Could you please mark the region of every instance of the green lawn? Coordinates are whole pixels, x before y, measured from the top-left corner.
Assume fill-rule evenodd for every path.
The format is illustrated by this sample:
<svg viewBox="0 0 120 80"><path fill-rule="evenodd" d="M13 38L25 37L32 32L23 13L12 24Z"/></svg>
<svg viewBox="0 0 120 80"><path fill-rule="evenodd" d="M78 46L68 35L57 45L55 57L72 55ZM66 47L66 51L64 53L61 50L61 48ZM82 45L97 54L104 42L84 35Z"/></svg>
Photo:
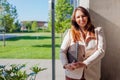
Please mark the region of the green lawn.
<svg viewBox="0 0 120 80"><path fill-rule="evenodd" d="M10 58L25 59L51 59L52 55L52 48L51 41L52 43L51 38L51 33L20 33L18 33L23 35L21 36L19 36L14 38L6 39L6 45L7 46L3 47L3 41L0 41L0 58ZM60 36L59 34L55 34L56 38L55 36L55 52L56 50L55 54L57 59L59 58L59 54L60 42Z"/></svg>

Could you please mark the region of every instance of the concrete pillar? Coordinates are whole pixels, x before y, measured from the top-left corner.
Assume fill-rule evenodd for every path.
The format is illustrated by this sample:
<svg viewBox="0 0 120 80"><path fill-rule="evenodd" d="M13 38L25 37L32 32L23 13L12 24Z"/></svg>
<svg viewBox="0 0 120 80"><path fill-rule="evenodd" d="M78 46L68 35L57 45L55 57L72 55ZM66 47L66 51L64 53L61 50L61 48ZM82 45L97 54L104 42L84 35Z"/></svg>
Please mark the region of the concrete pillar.
<svg viewBox="0 0 120 80"><path fill-rule="evenodd" d="M120 35L119 37L120 33L120 0L89 0L89 3L84 1L84 0L81 0L82 1L80 3L83 4L83 3L81 3L83 1L84 3L85 5L84 6L87 4L88 4L87 7L89 4L89 11L93 22L95 26L99 26L103 27L105 34L107 45L106 54L102 61L102 75L101 80L120 80L120 60L119 62L120 56Z"/></svg>
<svg viewBox="0 0 120 80"><path fill-rule="evenodd" d="M86 8L87 9L89 9L89 0L80 0L80 6L82 6Z"/></svg>

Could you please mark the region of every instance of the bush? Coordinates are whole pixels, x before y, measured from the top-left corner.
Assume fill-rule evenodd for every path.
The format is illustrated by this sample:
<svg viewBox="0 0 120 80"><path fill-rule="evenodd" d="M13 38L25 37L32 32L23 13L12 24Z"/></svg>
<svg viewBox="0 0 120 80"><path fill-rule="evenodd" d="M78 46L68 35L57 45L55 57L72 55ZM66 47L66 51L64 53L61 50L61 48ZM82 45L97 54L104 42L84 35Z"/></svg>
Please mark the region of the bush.
<svg viewBox="0 0 120 80"><path fill-rule="evenodd" d="M30 71L28 74L26 70L23 69L26 67L26 64L12 64L10 65L0 65L0 80L35 80L36 79L36 75L40 72L44 70L46 70L46 68L43 68L37 66L39 65L35 65L31 67L30 66Z"/></svg>

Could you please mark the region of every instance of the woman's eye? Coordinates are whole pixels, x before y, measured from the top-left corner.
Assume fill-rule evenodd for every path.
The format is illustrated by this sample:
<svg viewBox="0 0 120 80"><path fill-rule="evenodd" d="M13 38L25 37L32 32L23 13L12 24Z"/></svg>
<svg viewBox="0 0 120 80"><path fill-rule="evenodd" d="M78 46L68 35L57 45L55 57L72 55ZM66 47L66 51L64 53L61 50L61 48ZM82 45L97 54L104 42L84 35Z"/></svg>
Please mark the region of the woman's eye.
<svg viewBox="0 0 120 80"><path fill-rule="evenodd" d="M87 17L84 15L82 15L82 17Z"/></svg>
<svg viewBox="0 0 120 80"><path fill-rule="evenodd" d="M80 18L80 16L77 16L77 18Z"/></svg>

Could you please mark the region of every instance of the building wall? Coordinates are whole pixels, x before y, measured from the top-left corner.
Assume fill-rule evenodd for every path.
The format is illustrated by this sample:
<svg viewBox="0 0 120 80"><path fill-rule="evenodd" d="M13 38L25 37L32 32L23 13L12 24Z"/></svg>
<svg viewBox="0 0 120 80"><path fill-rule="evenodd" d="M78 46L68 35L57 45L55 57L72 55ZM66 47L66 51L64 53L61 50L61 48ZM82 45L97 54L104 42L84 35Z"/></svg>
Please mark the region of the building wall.
<svg viewBox="0 0 120 80"><path fill-rule="evenodd" d="M120 60L119 62L120 58L120 35L119 37L120 33L120 0L91 0L85 1L87 0L81 0L82 1L79 3L83 2L82 5L89 8L89 11L92 18L92 20L95 26L99 26L103 27L105 34L107 47L106 52L106 54L102 61L102 79L100 80L120 80Z"/></svg>
<svg viewBox="0 0 120 80"><path fill-rule="evenodd" d="M82 6L86 8L87 10L89 7L89 0L80 0L80 6Z"/></svg>

